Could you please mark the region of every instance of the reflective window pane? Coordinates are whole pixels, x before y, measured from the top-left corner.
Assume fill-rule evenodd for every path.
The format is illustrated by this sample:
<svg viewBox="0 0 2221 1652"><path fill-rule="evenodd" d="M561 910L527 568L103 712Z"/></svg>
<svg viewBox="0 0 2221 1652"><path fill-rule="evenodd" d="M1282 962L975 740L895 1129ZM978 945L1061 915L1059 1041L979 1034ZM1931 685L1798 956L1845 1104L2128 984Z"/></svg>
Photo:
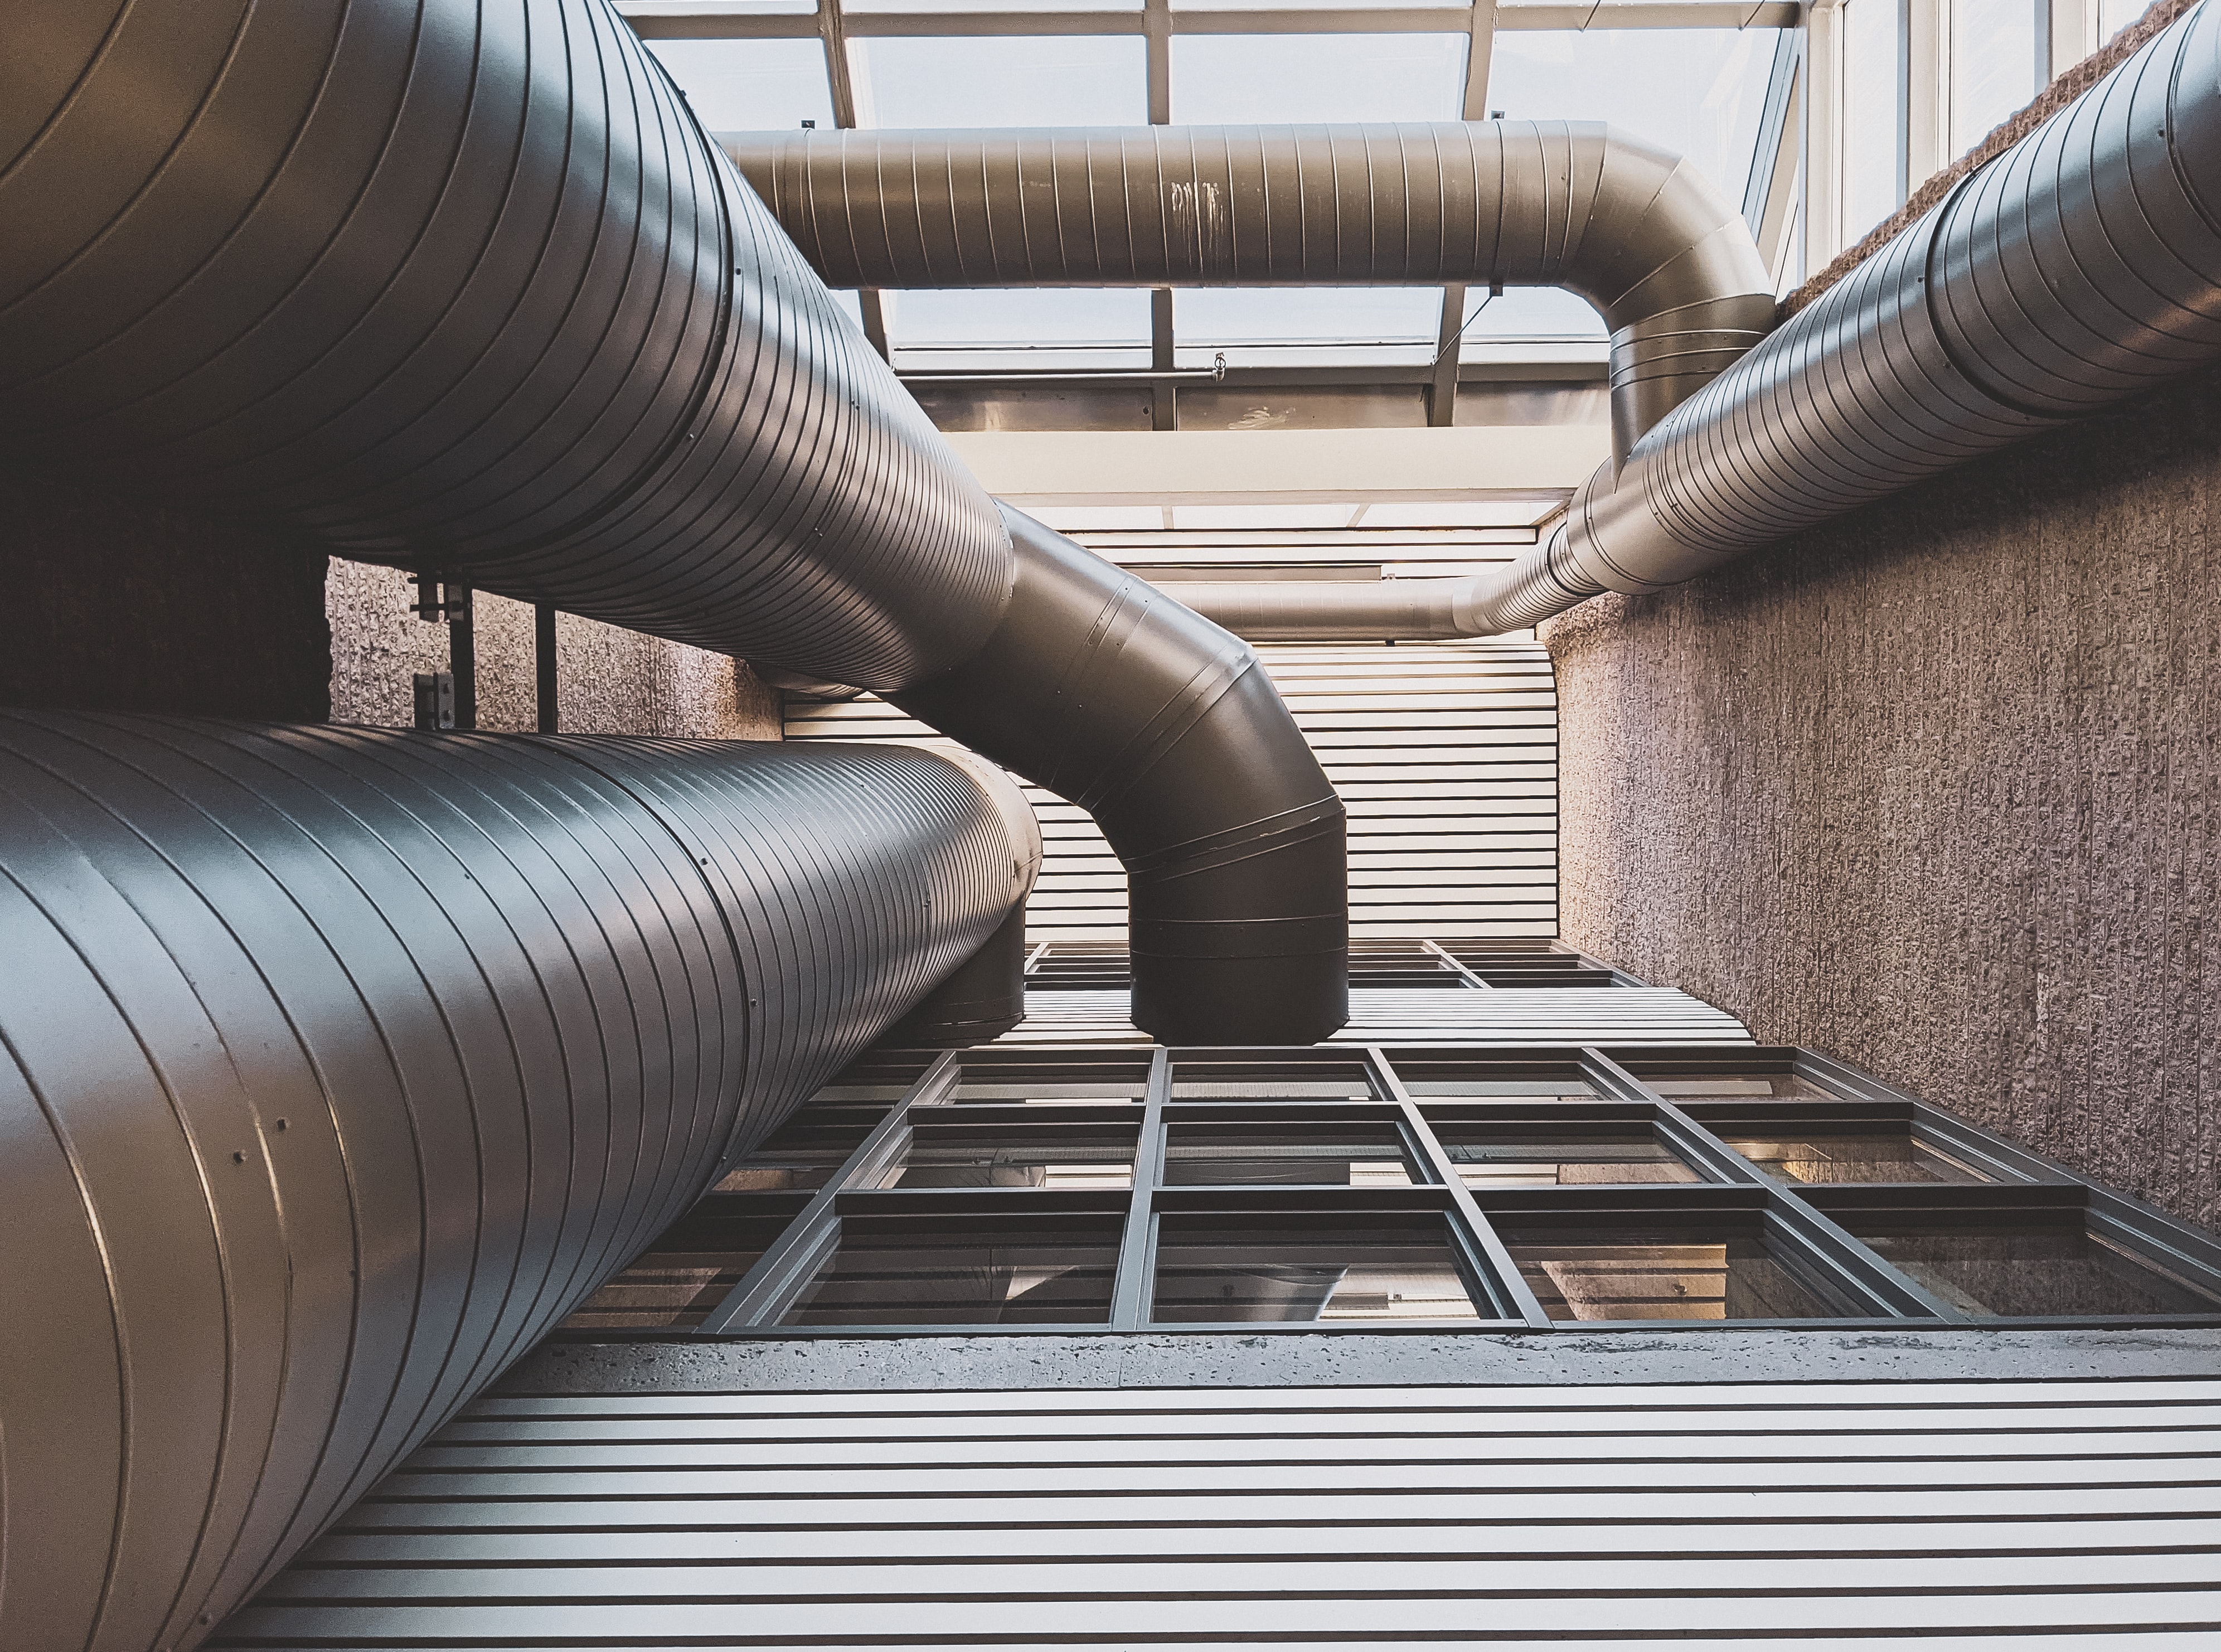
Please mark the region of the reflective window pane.
<svg viewBox="0 0 2221 1652"><path fill-rule="evenodd" d="M1330 1186L1360 1187L1409 1186L1417 1180L1400 1130L1389 1123L1342 1124L1323 1122L1316 1125L1270 1125L1250 1127L1211 1123L1173 1123L1167 1126L1164 1180L1167 1186Z"/></svg>
<svg viewBox="0 0 2221 1652"><path fill-rule="evenodd" d="M1006 37L873 37L848 42L859 126L868 128L985 127L1041 127L1145 124L1148 115L1143 40L1138 36L1013 36Z"/></svg>
<svg viewBox="0 0 2221 1652"><path fill-rule="evenodd" d="M563 1330L690 1330L698 1327L713 1308L723 1300L779 1236L800 1205L798 1199L760 1216L729 1216L730 1203L711 1200L668 1230L652 1247L599 1289L561 1323Z"/></svg>
<svg viewBox="0 0 2221 1652"><path fill-rule="evenodd" d="M1536 1123L1496 1125L1461 1121L1433 1123L1436 1136L1464 1184L1475 1189L1697 1182L1705 1180L1644 1126L1579 1125L1554 1127Z"/></svg>
<svg viewBox="0 0 2221 1652"><path fill-rule="evenodd" d="M1791 1073L1736 1072L1690 1073L1658 1069L1635 1063L1629 1069L1659 1092L1678 1101L1692 1098L1805 1100L1833 1100L1841 1098L1837 1093L1809 1079Z"/></svg>
<svg viewBox="0 0 2221 1652"><path fill-rule="evenodd" d="M1842 16L1842 242L1847 248L1895 211L1904 197L1904 153L1899 66L1901 47L1899 0L1847 0Z"/></svg>
<svg viewBox="0 0 2221 1652"><path fill-rule="evenodd" d="M909 290L882 294L882 310L891 347L905 369L1048 368L1052 366L1146 367L1150 355L1150 294L1143 289Z"/></svg>
<svg viewBox="0 0 2221 1652"><path fill-rule="evenodd" d="M1770 1236L1754 1230L1708 1230L1701 1226L1581 1230L1534 1226L1499 1219L1496 1225L1523 1278L1553 1321L1799 1319L1845 1317L1873 1311L1842 1300L1778 1249Z"/></svg>
<svg viewBox="0 0 2221 1652"><path fill-rule="evenodd" d="M1438 1215L1410 1217L1368 1217L1358 1222L1311 1218L1301 1225L1239 1224L1216 1218L1164 1217L1161 1225L1153 1317L1161 1323L1260 1322L1383 1323L1417 1320L1473 1320L1480 1317L1454 1260L1446 1225Z"/></svg>
<svg viewBox="0 0 2221 1652"><path fill-rule="evenodd" d="M1379 361L1423 366L1433 359L1438 336L1442 299L1439 289L1380 287L1319 288L1206 288L1175 290L1174 322L1178 366L1190 368L1211 366L1216 354L1223 352L1229 366L1287 364L1295 361ZM1252 428L1272 428L1267 419Z"/></svg>
<svg viewBox="0 0 2221 1652"><path fill-rule="evenodd" d="M1774 1180L1793 1184L1858 1183L1972 1183L1993 1180L1943 1150L1915 1138L1909 1125L1893 1128L1868 1127L1837 1131L1787 1127L1773 1130L1755 1130L1742 1123L1732 1131L1717 1129L1724 1141Z"/></svg>
<svg viewBox="0 0 2221 1652"><path fill-rule="evenodd" d="M1370 1099L1373 1094L1361 1069L1353 1063L1310 1063L1279 1065L1267 1063L1181 1061L1173 1070L1172 1096L1175 1099L1265 1100L1284 1098L1311 1100Z"/></svg>
<svg viewBox="0 0 2221 1652"><path fill-rule="evenodd" d="M1950 56L1950 147L1954 155L1965 153L2030 101L2038 90L2036 61L2038 35L2036 0L1951 0L1952 43Z"/></svg>
<svg viewBox="0 0 2221 1652"><path fill-rule="evenodd" d="M838 1247L778 1322L785 1325L1103 1323L1108 1317L1118 1248L1116 1224L1060 1229L1010 1226L967 1217L942 1223L884 1223L845 1218Z"/></svg>
<svg viewBox="0 0 2221 1652"><path fill-rule="evenodd" d="M792 129L810 120L824 129L835 124L823 45L810 38L769 40L655 40L648 47L670 72L703 124L712 132Z"/></svg>
<svg viewBox="0 0 2221 1652"><path fill-rule="evenodd" d="M1778 33L1770 29L1674 29L1671 30L1499 31L1495 37L1488 92L1489 105L1513 119L1601 121L1688 159L1733 202L1740 203L1755 150Z"/></svg>
<svg viewBox="0 0 2221 1652"><path fill-rule="evenodd" d="M935 1123L917 1123L904 1152L878 1180L882 1188L1039 1188L1053 1190L1129 1188L1135 1142L1132 1133L1076 1130L1042 1134L973 1126L943 1127Z"/></svg>
<svg viewBox="0 0 2221 1652"><path fill-rule="evenodd" d="M1451 121L1461 118L1467 34L1444 34L1175 35L1172 41L1172 119L1180 124L1241 124Z"/></svg>
<svg viewBox="0 0 2221 1652"><path fill-rule="evenodd" d="M2075 1225L2024 1221L1968 1225L1838 1212L1837 1218L1894 1266L1948 1304L1976 1317L2206 1314L2221 1308L2220 1298Z"/></svg>

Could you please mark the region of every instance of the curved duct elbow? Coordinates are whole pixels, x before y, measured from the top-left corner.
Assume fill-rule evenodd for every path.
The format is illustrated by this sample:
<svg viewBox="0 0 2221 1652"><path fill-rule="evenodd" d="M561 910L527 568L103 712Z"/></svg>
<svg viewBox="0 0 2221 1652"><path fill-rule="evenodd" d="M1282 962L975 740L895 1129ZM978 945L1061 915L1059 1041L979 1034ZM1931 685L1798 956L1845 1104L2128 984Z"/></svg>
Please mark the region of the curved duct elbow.
<svg viewBox="0 0 2221 1652"><path fill-rule="evenodd" d="M984 751L1092 814L1128 871L1134 1023L1167 1043L1311 1043L1348 1020L1347 863L1343 807L1249 648L1143 582L1018 512L1004 507L1019 560L1016 589L1004 622L977 656L946 676L892 697L903 709Z"/></svg>
<svg viewBox="0 0 2221 1652"><path fill-rule="evenodd" d="M1533 624L1606 590L1637 594L1656 591L2221 360L2221 15L2208 4L2187 14L2018 144L1963 180L1945 200L1665 417L1635 446L1616 474L1605 466L1578 492L1558 532L1503 572L1451 583L1426 612L1451 608L1461 635L1485 635ZM1380 633L1361 603L1351 616L1361 635L1440 635L1436 630ZM1214 599L1232 613L1246 598L1231 594Z"/></svg>
<svg viewBox="0 0 2221 1652"><path fill-rule="evenodd" d="M1616 453L1736 359L1774 324L1777 306L1768 274L1741 216L1689 162L1598 123L1496 122L1385 125L989 131L821 131L720 135L721 142L813 265L835 286L1511 285L1564 287L1589 300L1611 329L1611 385Z"/></svg>
<svg viewBox="0 0 2221 1652"><path fill-rule="evenodd" d="M0 1407L8 1566L0 1646L186 1647L691 1204L716 1174L998 931L1024 892L1032 851L999 802L957 766L918 750L284 729L86 714L0 713Z"/></svg>
<svg viewBox="0 0 2221 1652"><path fill-rule="evenodd" d="M337 554L438 572L482 589L866 688L899 687L965 658L993 626L1012 577L1009 548L989 500L714 147L624 22L602 3L377 3L34 0L14 9L0 90L0 441L161 493L284 522Z"/></svg>

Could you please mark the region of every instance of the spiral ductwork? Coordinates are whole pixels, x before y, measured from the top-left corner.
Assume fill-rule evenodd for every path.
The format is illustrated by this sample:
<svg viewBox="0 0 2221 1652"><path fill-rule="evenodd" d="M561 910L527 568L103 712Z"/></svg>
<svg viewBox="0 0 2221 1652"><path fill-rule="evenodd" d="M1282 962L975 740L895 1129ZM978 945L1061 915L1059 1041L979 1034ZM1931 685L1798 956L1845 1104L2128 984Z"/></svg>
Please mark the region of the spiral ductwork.
<svg viewBox="0 0 2221 1652"><path fill-rule="evenodd" d="M716 1173L992 936L1023 898L1039 849L1014 788L910 748L405 734L83 714L0 712L0 1482L7 1551L0 1647L186 1648L599 1282L688 1208Z"/></svg>
<svg viewBox="0 0 2221 1652"><path fill-rule="evenodd" d="M142 490L294 524L310 542L345 556L436 571L475 587L868 688L902 686L960 660L993 628L1011 578L1010 552L990 502L757 201L735 179L630 29L598 0L303 0L277 7L240 0L28 0L11 9L0 94L0 441Z"/></svg>
<svg viewBox="0 0 2221 1652"><path fill-rule="evenodd" d="M601 0L30 0L0 70L0 441L160 495L278 519L338 554L433 571L467 585L764 662L792 682L890 691L947 677L1007 629L1017 560L998 511L710 139L633 34ZM991 759L1055 745L1063 705L1049 684L998 681L1015 709L958 720L981 729L1042 718ZM1278 749L1276 695L1254 701L1265 746ZM1195 672L1215 658L1210 628L1163 632L1196 645ZM1177 995L1137 985L1147 1004Z"/></svg>
<svg viewBox="0 0 2221 1652"><path fill-rule="evenodd" d="M1591 302L1611 329L1611 378L1616 453L1735 360L1773 326L1777 308L1768 273L1741 216L1689 162L1598 123L1498 122L997 131L812 131L719 135L723 146L813 265L834 286L941 288L1059 285L1420 285L1445 283L1564 287Z"/></svg>
<svg viewBox="0 0 2221 1652"><path fill-rule="evenodd" d="M1003 623L975 657L948 674L891 698L906 711L1005 761L1013 770L1091 812L1128 871L1134 1023L1166 1043L1306 1043L1323 1039L1348 1020L1347 853L1344 808L1254 654L1244 642L1046 526L1004 505L1019 566L1015 593Z"/></svg>
<svg viewBox="0 0 2221 1652"><path fill-rule="evenodd" d="M2186 15L2012 147L1965 178L1949 197L1649 430L1617 472L1601 468L1575 496L1563 528L1505 571L1391 598L1369 585L1316 585L1269 610L1243 589L1181 588L1204 613L1260 637L1479 635L1530 625L1607 589L1636 594L1657 590L2221 360L2221 15L2206 4Z"/></svg>

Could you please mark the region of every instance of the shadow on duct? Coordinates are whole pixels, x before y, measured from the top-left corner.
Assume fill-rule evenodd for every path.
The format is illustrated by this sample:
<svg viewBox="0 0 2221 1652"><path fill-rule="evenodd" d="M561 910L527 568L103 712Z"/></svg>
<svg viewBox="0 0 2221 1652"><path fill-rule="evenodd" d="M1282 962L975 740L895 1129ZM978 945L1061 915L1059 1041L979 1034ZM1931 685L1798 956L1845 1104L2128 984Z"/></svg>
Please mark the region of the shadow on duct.
<svg viewBox="0 0 2221 1652"><path fill-rule="evenodd" d="M716 1170L1007 926L1039 857L1029 812L1003 780L926 754L266 727L48 712L0 717L0 884L9 958L0 979L0 1289L11 1335L0 1342L0 1646L180 1649L699 1193ZM1052 752L1101 789L1098 810L1163 869L1175 990L1154 994L1161 1030L1309 1042L1341 1023L1340 806L1243 645L1044 532L1021 558L1000 516L706 138L623 23L599 0L25 1L0 66L0 433L15 451L206 510L279 522L321 545L825 678L960 702L957 673L1042 720L1013 730L1017 762ZM1293 834L1242 787L1173 801L1231 740L1305 810L1310 888L1245 879L1243 857ZM1053 563L1065 653L1029 649L1026 567ZM1318 984L1281 1001L1290 967Z"/></svg>

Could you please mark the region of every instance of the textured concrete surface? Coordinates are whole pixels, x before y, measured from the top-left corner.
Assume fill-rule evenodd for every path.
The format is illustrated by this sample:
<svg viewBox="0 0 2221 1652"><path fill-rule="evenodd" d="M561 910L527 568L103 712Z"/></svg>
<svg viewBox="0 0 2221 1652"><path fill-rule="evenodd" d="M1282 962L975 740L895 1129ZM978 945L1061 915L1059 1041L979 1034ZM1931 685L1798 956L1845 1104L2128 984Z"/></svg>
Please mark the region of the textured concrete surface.
<svg viewBox="0 0 2221 1652"><path fill-rule="evenodd" d="M2054 435L1664 594L1598 599L1543 629L1560 672L1562 935L1581 948L1729 1009L1762 1041L1814 1045L2209 1228L2221 1219L2221 379L2206 379Z"/></svg>
<svg viewBox="0 0 2221 1652"><path fill-rule="evenodd" d="M567 614L557 619L558 695L561 725L568 732L766 740L781 738L780 698L742 665L727 657ZM332 655L331 716L341 722L404 727L413 723L413 676L448 667L447 628L416 618L413 588L403 571L335 559L329 567L328 612ZM536 727L536 669L531 606L479 592L473 597L480 728L528 732Z"/></svg>
<svg viewBox="0 0 2221 1652"><path fill-rule="evenodd" d="M656 1343L545 1343L510 1370L497 1390L513 1393L1223 1386L1999 1380L2221 1377L2221 1331L2185 1329L2106 1331L1898 1330L1561 1332L1543 1336L1305 1334L1125 1334L781 1338Z"/></svg>
<svg viewBox="0 0 2221 1652"><path fill-rule="evenodd" d="M324 555L276 531L139 502L13 462L0 465L0 568L12 614L5 647L0 647L0 704L313 721L326 716L330 660L324 617Z"/></svg>

